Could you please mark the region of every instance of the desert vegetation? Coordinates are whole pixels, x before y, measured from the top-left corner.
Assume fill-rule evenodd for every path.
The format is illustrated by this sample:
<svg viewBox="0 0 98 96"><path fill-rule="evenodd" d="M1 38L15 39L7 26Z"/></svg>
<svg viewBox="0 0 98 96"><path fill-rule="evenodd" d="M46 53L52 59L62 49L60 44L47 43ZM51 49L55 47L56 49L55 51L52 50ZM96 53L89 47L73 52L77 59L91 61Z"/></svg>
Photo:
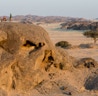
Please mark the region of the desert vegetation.
<svg viewBox="0 0 98 96"><path fill-rule="evenodd" d="M94 44L96 44L98 36L98 30L93 31L95 30L93 30L89 30L91 31L87 31L82 34L88 38L92 38L94 40Z"/></svg>
<svg viewBox="0 0 98 96"><path fill-rule="evenodd" d="M12 21L12 15L11 12L9 16L4 16L0 17L0 20L1 22Z"/></svg>
<svg viewBox="0 0 98 96"><path fill-rule="evenodd" d="M60 46L58 47L66 48L71 47L71 43L70 45L69 42L65 41L60 41L56 43L55 46Z"/></svg>
<svg viewBox="0 0 98 96"><path fill-rule="evenodd" d="M10 12L9 21L12 21L12 14Z"/></svg>

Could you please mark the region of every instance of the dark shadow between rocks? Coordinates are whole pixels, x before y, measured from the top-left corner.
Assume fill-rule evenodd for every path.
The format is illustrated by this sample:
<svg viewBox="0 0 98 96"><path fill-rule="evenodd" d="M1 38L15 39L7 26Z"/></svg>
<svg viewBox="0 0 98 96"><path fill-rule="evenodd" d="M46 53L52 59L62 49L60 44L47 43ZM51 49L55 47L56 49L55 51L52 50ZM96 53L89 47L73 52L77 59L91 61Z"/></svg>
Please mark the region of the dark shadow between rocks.
<svg viewBox="0 0 98 96"><path fill-rule="evenodd" d="M35 44L28 40L26 40L25 44L22 46L29 47L35 46L36 48L36 44Z"/></svg>

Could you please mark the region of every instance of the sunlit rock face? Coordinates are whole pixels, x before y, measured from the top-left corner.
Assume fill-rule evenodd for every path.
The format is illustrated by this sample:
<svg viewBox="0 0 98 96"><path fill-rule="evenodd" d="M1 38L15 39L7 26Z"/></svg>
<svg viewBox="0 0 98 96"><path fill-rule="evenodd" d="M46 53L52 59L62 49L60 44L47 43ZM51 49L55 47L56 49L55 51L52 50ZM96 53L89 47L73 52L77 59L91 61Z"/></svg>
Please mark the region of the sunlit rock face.
<svg viewBox="0 0 98 96"><path fill-rule="evenodd" d="M71 66L71 60L67 53L65 54L57 49L53 46L46 31L42 28L34 25L17 23L9 23L5 22L0 24L0 64L0 89L7 91L12 90L16 90L25 92L32 89L44 80L46 79L47 72L53 71L54 73L56 69L58 69L62 70L68 68L65 66Z"/></svg>

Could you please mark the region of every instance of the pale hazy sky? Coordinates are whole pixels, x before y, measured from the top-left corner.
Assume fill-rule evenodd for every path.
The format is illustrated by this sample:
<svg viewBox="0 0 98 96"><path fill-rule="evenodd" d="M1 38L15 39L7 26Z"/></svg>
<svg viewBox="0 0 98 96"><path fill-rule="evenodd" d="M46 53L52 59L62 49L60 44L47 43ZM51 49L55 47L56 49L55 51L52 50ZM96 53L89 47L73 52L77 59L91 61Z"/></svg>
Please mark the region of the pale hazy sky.
<svg viewBox="0 0 98 96"><path fill-rule="evenodd" d="M5 15L10 15L8 14L12 13L12 15L25 15L29 14L33 15L48 16L62 16L77 17L92 18L98 18L98 0L0 0L0 16Z"/></svg>

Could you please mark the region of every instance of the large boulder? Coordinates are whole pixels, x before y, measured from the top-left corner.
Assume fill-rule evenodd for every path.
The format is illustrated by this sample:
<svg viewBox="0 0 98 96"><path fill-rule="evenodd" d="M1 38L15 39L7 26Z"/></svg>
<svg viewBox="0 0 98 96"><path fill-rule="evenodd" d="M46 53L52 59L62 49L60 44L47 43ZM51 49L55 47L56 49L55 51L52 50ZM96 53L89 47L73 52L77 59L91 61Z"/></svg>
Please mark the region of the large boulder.
<svg viewBox="0 0 98 96"><path fill-rule="evenodd" d="M66 56L62 56L62 55L52 44L47 33L43 28L36 26L32 24L13 23L9 23L5 22L6 23L0 23L0 34L3 34L1 35L0 36L0 89L7 91L12 90L16 90L25 92L32 89L44 80L45 80L45 76L46 76L48 71L53 71L54 73L56 69L58 69L62 70L66 68L66 66L72 66L70 62L70 56L67 55L67 57L69 59L64 59Z"/></svg>
<svg viewBox="0 0 98 96"><path fill-rule="evenodd" d="M84 67L89 68L93 67L93 68L97 66L97 61L96 61L92 58L90 57L86 57L88 58L81 58L81 59L77 61L76 65L74 65L74 67L79 68L83 67L82 68Z"/></svg>
<svg viewBox="0 0 98 96"><path fill-rule="evenodd" d="M85 89L90 90L98 90L98 69L96 70L89 75L87 77L84 84L85 88Z"/></svg>

